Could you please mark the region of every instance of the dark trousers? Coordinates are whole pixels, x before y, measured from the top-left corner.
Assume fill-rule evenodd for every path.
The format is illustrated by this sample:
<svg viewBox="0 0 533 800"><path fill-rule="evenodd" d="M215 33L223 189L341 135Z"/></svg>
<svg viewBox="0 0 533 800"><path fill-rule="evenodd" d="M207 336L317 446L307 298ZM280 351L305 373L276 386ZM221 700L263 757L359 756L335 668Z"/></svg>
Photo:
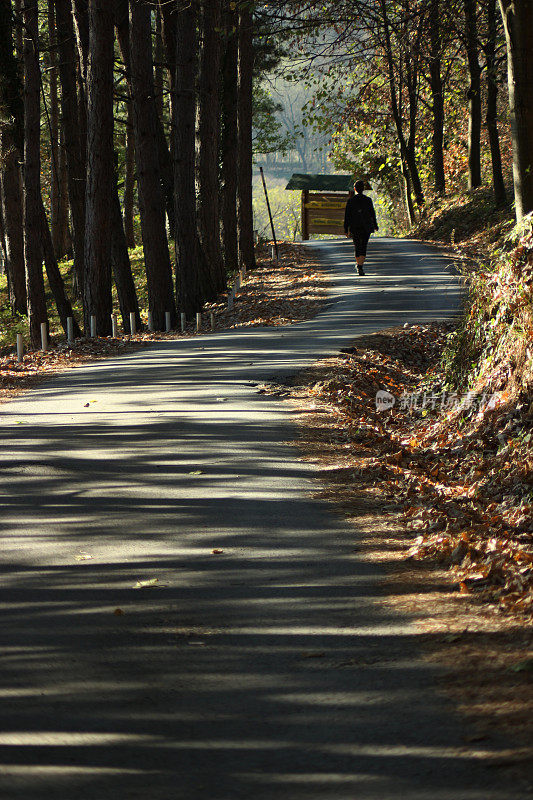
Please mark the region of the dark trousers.
<svg viewBox="0 0 533 800"><path fill-rule="evenodd" d="M370 237L370 233L364 229L357 229L355 230L351 230L351 234L353 239L355 249L355 253L356 257L362 257L367 255L367 248Z"/></svg>

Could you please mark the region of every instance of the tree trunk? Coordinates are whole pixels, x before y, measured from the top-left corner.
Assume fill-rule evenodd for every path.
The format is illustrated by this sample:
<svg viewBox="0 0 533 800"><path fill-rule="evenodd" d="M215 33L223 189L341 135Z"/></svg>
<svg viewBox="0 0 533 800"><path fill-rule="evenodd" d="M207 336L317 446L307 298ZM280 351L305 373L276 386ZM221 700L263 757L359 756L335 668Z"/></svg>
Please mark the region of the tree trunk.
<svg viewBox="0 0 533 800"><path fill-rule="evenodd" d="M481 131L482 117L481 94L481 71L479 60L477 15L477 0L464 0L465 28L465 41L469 78L468 98L469 106L468 155L468 187L469 191L481 186Z"/></svg>
<svg viewBox="0 0 533 800"><path fill-rule="evenodd" d="M143 0L130 0L130 60L136 154L138 194L145 265L147 278L149 307L152 314L153 324L156 330L165 330L165 312L170 312L173 326L176 321L176 312L173 292L172 273L165 222L165 202L160 177L157 138L157 113L154 95L152 50L150 16L150 6Z"/></svg>
<svg viewBox="0 0 533 800"><path fill-rule="evenodd" d="M70 0L55 0L55 5L59 58L59 72L61 84L61 100L62 126L64 137L64 145L67 167L67 183L72 225L72 240L76 290L81 293L83 286L85 231L86 148L84 138L86 130L79 120L80 104L84 103L84 98L78 99L76 68L76 50Z"/></svg>
<svg viewBox="0 0 533 800"><path fill-rule="evenodd" d="M413 203L411 181L410 173L404 158L401 158L401 169L402 175L403 193L405 205L410 227L414 226L416 222L416 215L415 208Z"/></svg>
<svg viewBox="0 0 533 800"><path fill-rule="evenodd" d="M197 144L198 219L200 239L204 251L207 257L216 293L223 290L226 284L220 243L219 162L220 128L220 72L222 45L221 28L222 24L221 9L221 0L202 0L202 23L203 41L200 53Z"/></svg>
<svg viewBox="0 0 533 800"><path fill-rule="evenodd" d="M59 199L58 218L59 222L58 229L58 248L59 258L72 257L72 250L69 225L68 177L64 136L64 132L61 125L60 129L59 152Z"/></svg>
<svg viewBox="0 0 533 800"><path fill-rule="evenodd" d="M441 70L442 66L441 52L442 44L440 17L441 10L440 5L440 0L431 0L429 11L430 53L430 81L432 100L432 116L433 126L432 137L434 188L437 194L445 195L444 147L444 89Z"/></svg>
<svg viewBox="0 0 533 800"><path fill-rule="evenodd" d="M86 77L89 42L88 0L71 0L72 17L75 31L75 39L77 46L78 63L80 70L80 85L86 86Z"/></svg>
<svg viewBox="0 0 533 800"><path fill-rule="evenodd" d="M38 9L37 0L26 0L24 11L25 30L24 35L24 202L23 206L24 228L24 249L30 338L32 346L36 348L40 346L41 338L41 324L47 322L47 314L42 267L41 237L40 142L40 82L38 40Z"/></svg>
<svg viewBox="0 0 533 800"><path fill-rule="evenodd" d="M0 133L0 152L3 164L1 202L4 226L7 263L6 268L9 278L9 295L12 314L27 315L27 307L24 254L22 190L18 151L14 143L10 130L4 128Z"/></svg>
<svg viewBox="0 0 533 800"><path fill-rule="evenodd" d="M254 60L253 37L253 20L250 6L244 4L240 9L239 32L238 132L239 136L238 216L239 254L240 263L248 270L255 268L256 264L255 259L253 231L253 200L252 186L253 152L252 130L253 114L253 72Z"/></svg>
<svg viewBox="0 0 533 800"><path fill-rule="evenodd" d="M173 115L172 126L173 137L172 146L175 188L176 225L175 230L176 264L176 293L178 308L189 316L201 309L203 301L208 293L206 285L207 265L198 237L195 182L195 130L196 108L195 82L198 62L197 11L195 4L191 3L177 11L176 38L176 70L172 108Z"/></svg>
<svg viewBox="0 0 533 800"><path fill-rule="evenodd" d="M73 320L74 337L81 337L81 331L74 315L71 303L67 296L62 276L59 269L46 213L41 197L40 209L41 213L41 236L42 256L44 260L49 285L53 295L57 311L64 331L67 333L67 318L72 316Z"/></svg>
<svg viewBox="0 0 533 800"><path fill-rule="evenodd" d="M508 75L513 151L513 171L516 213L519 222L525 214L533 211L533 53L531 47L531 32L533 28L533 0L499 0L505 29L508 58Z"/></svg>
<svg viewBox="0 0 533 800"><path fill-rule="evenodd" d="M160 9L158 5L155 6L155 20L156 24L155 33L154 66L154 91L155 103L158 116L162 124L164 121L164 86L163 73L164 63L162 32L162 21Z"/></svg>
<svg viewBox="0 0 533 800"><path fill-rule="evenodd" d="M400 106L402 86L398 90L394 68L394 53L391 38L389 18L386 4L386 0L380 0L380 5L383 28L385 56L387 60L388 77L392 116L395 124L404 175L408 173L410 186L408 191L410 196L413 191L417 208L422 210L425 200L416 157L415 139L416 127L416 105L412 105L416 99L417 94L416 90L409 93L410 106L409 111L410 132L407 140L403 126L403 116Z"/></svg>
<svg viewBox="0 0 533 800"><path fill-rule="evenodd" d="M156 113L156 138L158 150L159 168L159 174L164 193L169 229L174 230L175 220L174 197L174 189L172 169L173 168L171 155L162 122ZM131 95L131 64L129 20L129 11L128 0L118 0L115 17L118 41L126 72L126 77ZM150 58L153 71L153 61L150 50Z"/></svg>
<svg viewBox="0 0 533 800"><path fill-rule="evenodd" d="M50 225L55 254L58 259L63 257L66 252L68 221L65 217L66 208L62 194L61 168L60 159L58 81L56 27L54 9L54 0L48 0L48 25L49 47L48 59L49 73L49 103L50 167Z"/></svg>
<svg viewBox="0 0 533 800"><path fill-rule="evenodd" d="M496 205L504 205L507 201L506 193L503 175L501 153L497 119L497 109L498 87L496 67L497 25L497 0L487 0L486 10L487 14L487 26L488 34L486 48L486 64L487 98L486 123L491 153L493 184Z"/></svg>
<svg viewBox="0 0 533 800"><path fill-rule="evenodd" d="M171 99L174 88L176 73L176 37L177 33L176 28L178 13L176 0L159 0L159 11L162 21L162 27L161 31L168 71L171 94Z"/></svg>
<svg viewBox="0 0 533 800"><path fill-rule="evenodd" d="M95 315L97 335L103 336L111 334L112 297L111 292L111 226L110 222L112 207L111 199L114 188L113 111L113 83L114 33L112 12L108 0L89 0L89 51L87 63L87 171L85 265L84 284L84 321L86 331L90 330L90 317Z"/></svg>
<svg viewBox="0 0 533 800"><path fill-rule="evenodd" d="M119 305L121 313L124 332L130 332L130 313L135 312L136 329L141 330L141 320L136 289L132 274L128 250L126 241L118 192L115 190L111 198L112 206L111 212L112 216L112 261L113 275L117 291Z"/></svg>
<svg viewBox="0 0 533 800"><path fill-rule="evenodd" d="M222 201L221 205L223 254L226 273L238 269L237 199L238 175L238 60L238 11L229 9L225 11L226 44L223 65L222 120Z"/></svg>
<svg viewBox="0 0 533 800"><path fill-rule="evenodd" d="M134 225L135 172L135 141L133 125L133 113L131 97L127 104L126 144L124 195L124 226L125 238L128 248L132 248L136 247Z"/></svg>
<svg viewBox="0 0 533 800"><path fill-rule="evenodd" d="M23 108L22 89L17 67L17 62L13 54L13 39L21 39L17 43L17 52L22 56L21 25L17 25L14 37L11 2L3 2L0 6L0 41L4 44L0 49L0 106L7 111L4 119L0 128L0 153L3 169L1 198L9 281L10 304L13 313L27 314L27 308L24 256L22 183L20 165L24 148ZM22 10L16 6L16 11Z"/></svg>

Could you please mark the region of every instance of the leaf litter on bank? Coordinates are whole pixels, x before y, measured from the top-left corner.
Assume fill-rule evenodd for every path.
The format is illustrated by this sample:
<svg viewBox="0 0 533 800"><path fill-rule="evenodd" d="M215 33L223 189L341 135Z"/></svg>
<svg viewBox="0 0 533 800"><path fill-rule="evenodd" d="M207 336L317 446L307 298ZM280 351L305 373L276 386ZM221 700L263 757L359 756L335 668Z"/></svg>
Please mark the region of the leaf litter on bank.
<svg viewBox="0 0 533 800"><path fill-rule="evenodd" d="M338 476L378 498L399 513L412 536L406 559L429 560L448 569L455 579L458 593L475 596L503 611L533 616L533 450L531 437L508 438L504 448L498 436L507 421L505 403L487 403L482 407L442 410L436 407L412 409L398 402L402 395L429 392L434 374L453 325L443 323L394 329L360 339L356 346L344 349L338 356L323 361L301 375L290 390L295 397L321 404L336 416L329 433L335 447L335 464L328 463L327 470L335 469ZM395 395L396 405L388 412L377 411L375 397L381 389ZM519 429L531 429L531 410L524 407ZM264 388L279 396L288 387L272 386Z"/></svg>

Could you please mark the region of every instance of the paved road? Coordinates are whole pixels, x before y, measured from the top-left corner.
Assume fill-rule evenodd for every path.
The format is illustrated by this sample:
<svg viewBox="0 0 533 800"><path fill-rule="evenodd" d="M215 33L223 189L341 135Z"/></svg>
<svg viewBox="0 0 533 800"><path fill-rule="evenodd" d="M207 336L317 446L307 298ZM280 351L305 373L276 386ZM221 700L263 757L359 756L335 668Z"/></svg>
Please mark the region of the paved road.
<svg viewBox="0 0 533 800"><path fill-rule="evenodd" d="M314 476L293 445L289 407L258 394L249 383L267 375L289 371L347 343L354 335L406 320L419 321L451 313L458 305L458 291L445 259L419 244L382 239L374 241L366 279L355 278L347 242L321 245L334 279L331 304L316 320L288 329L248 330L159 344L148 351L70 371L0 409L2 434L1 663L0 796L16 800L139 798L154 800L430 800L512 800L521 796L478 763L475 747L465 745L463 728L434 693L434 671L420 659L417 630L410 619L382 608L379 567L360 561L353 551L357 535L311 494ZM136 589L135 582L156 579L156 586Z"/></svg>

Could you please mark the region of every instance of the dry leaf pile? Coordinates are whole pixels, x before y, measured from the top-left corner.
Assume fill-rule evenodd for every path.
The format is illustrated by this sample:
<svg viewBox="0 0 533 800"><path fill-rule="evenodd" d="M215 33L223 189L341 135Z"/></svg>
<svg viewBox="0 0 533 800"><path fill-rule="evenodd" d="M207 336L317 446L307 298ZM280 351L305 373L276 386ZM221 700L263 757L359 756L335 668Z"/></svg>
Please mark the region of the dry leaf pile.
<svg viewBox="0 0 533 800"><path fill-rule="evenodd" d="M270 244L257 249L257 269L247 275L245 283L237 294L234 307L231 311L227 309L227 300L226 295L216 303L206 306L207 311L214 312L217 327L228 328L262 326L280 326L310 319L316 315L326 300L328 278L307 247L283 242L279 246L279 263L273 264L270 257Z"/></svg>

